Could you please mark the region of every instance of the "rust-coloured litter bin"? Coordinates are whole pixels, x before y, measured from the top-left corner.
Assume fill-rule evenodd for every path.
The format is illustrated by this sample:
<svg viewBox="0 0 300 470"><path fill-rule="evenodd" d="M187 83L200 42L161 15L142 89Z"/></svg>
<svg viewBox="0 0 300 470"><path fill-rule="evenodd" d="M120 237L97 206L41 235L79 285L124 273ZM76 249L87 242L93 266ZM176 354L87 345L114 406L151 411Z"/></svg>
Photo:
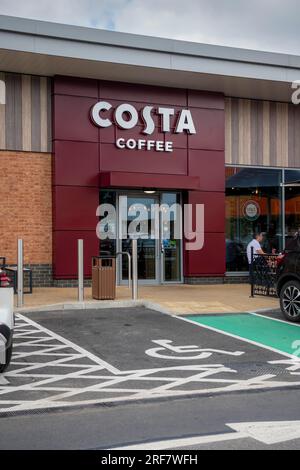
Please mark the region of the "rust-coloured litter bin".
<svg viewBox="0 0 300 470"><path fill-rule="evenodd" d="M93 257L92 262L92 293L93 299L98 300L116 300L116 259L112 257Z"/></svg>

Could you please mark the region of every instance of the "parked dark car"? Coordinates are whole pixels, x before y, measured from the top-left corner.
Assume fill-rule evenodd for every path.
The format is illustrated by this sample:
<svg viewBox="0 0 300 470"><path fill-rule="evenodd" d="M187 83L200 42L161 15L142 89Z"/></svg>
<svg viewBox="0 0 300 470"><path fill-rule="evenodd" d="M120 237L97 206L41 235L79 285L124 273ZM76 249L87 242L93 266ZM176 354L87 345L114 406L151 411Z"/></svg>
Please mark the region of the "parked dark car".
<svg viewBox="0 0 300 470"><path fill-rule="evenodd" d="M277 279L277 292L280 299L280 304L282 312L286 319L292 322L300 322L300 233L287 243L287 247L284 253L278 258Z"/></svg>

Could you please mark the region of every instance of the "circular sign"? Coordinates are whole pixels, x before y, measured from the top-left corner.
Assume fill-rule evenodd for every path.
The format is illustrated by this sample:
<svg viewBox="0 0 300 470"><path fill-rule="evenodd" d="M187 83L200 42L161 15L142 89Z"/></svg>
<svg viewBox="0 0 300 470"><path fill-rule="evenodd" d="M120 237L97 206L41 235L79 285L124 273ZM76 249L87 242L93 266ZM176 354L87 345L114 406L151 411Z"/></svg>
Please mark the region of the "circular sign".
<svg viewBox="0 0 300 470"><path fill-rule="evenodd" d="M260 208L259 204L255 201L251 200L246 202L243 208L243 213L245 218L250 221L254 221L258 219L260 215Z"/></svg>

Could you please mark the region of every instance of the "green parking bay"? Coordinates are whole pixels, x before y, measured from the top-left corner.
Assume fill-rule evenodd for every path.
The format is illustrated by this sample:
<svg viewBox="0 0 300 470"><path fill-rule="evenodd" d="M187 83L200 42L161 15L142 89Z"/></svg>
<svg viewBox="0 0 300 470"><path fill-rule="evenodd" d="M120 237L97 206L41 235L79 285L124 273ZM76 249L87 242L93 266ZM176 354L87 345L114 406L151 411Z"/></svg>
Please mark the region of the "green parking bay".
<svg viewBox="0 0 300 470"><path fill-rule="evenodd" d="M300 325L283 322L266 317L253 314L231 314L228 315L189 316L188 319L205 327L237 337L247 341L285 353L292 355L299 356L300 342Z"/></svg>

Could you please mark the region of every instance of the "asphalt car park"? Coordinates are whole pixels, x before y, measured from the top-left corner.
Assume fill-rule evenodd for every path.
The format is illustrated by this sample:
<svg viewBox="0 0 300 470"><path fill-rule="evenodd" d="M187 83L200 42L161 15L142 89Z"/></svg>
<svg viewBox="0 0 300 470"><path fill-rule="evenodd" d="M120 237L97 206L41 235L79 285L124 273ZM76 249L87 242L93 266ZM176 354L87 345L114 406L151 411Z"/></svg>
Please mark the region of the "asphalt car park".
<svg viewBox="0 0 300 470"><path fill-rule="evenodd" d="M259 343L253 339L258 317L248 314L196 316L181 318L142 308L129 309L116 309L33 313L25 315L17 315L14 343L14 352L11 365L0 382L0 414L28 412L38 410L137 401L234 392L298 386L300 365L299 358L284 349L290 336L291 344L300 339L299 326L280 322L267 316L258 318L274 340L281 326L283 338L278 337L278 349L261 335ZM241 326L244 321L248 327L244 330ZM254 320L253 329L248 323Z"/></svg>

